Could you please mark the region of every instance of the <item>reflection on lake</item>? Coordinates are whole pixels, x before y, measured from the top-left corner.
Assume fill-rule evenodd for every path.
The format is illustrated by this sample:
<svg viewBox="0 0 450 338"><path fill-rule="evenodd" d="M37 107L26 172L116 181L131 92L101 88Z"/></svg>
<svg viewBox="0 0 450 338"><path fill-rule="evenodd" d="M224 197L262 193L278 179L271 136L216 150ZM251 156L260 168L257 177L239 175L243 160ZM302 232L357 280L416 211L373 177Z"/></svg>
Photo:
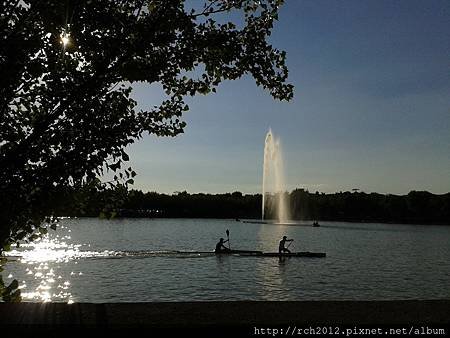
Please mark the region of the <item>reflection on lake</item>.
<svg viewBox="0 0 450 338"><path fill-rule="evenodd" d="M450 290L450 227L440 226L322 222L320 227L312 227L306 223L299 225L252 224L229 220L169 219L137 219L105 220L87 219L61 219L61 226L36 242L24 245L8 253L10 260L3 274L6 283L14 278L18 279L24 301L102 302L226 300L334 300L345 299L364 300L387 299L434 299L447 298ZM277 251L279 241L283 235L296 239L290 248L294 251L327 252L327 258L293 258L282 260L272 257L217 256L210 254L180 254L175 251L212 251L219 238L226 237L225 229L230 229L230 241L232 249Z"/></svg>

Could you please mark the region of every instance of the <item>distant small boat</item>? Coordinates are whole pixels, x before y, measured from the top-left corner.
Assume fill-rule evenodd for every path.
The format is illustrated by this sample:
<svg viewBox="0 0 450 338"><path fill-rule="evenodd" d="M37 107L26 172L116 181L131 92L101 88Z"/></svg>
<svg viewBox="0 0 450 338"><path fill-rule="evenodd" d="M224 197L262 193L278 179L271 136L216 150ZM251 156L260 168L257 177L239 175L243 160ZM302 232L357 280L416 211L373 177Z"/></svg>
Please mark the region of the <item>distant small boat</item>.
<svg viewBox="0 0 450 338"><path fill-rule="evenodd" d="M241 221L244 223L259 224L268 224L268 222L266 221L258 221L254 220L256 221Z"/></svg>
<svg viewBox="0 0 450 338"><path fill-rule="evenodd" d="M318 227L321 225L316 221L314 221L312 225L314 227Z"/></svg>

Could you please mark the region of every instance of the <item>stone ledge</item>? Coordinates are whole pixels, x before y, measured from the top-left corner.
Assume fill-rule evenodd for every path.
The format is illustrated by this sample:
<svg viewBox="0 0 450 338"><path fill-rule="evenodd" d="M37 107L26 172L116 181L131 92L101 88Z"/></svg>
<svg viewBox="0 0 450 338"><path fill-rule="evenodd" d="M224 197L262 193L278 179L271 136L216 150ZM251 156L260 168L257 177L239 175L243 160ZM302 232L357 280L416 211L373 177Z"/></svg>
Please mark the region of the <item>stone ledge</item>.
<svg viewBox="0 0 450 338"><path fill-rule="evenodd" d="M14 304L0 303L0 323L2 328L23 334L45 333L62 331L80 334L83 330L120 331L124 334L135 329L181 331L197 330L218 336L229 334L228 330L240 330L247 333L257 327L278 327L320 325L355 327L383 326L399 327L403 325L450 327L450 300L400 300L398 301L303 301L281 302L250 301L210 302L163 302L141 303L76 303L72 304L58 303L18 303Z"/></svg>

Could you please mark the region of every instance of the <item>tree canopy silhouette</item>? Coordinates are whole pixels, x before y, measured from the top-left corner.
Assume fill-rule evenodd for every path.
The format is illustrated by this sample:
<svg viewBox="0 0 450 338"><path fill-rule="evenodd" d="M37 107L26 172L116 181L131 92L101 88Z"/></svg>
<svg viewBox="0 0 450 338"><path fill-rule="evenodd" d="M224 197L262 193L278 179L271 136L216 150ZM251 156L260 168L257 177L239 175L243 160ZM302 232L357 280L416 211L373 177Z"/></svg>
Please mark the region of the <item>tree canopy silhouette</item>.
<svg viewBox="0 0 450 338"><path fill-rule="evenodd" d="M190 108L185 103L185 97L214 92L221 81L237 79L248 73L276 99L289 100L293 94L293 86L286 83L288 72L285 62L285 52L275 49L267 41L283 0L209 0L190 2L182 0L76 0L56 1L42 0L4 1L0 2L0 192L2 208L0 212L0 251L20 240L31 240L39 233L45 233L48 226L53 226L55 209L64 203L65 190L85 186L96 190L104 188L96 178L107 172L116 172L112 186L124 187L133 182L134 172L124 164L129 159L123 148L148 133L163 136L174 136L183 132L182 114ZM168 96L163 101L145 109L137 109L137 103L132 97L132 84L138 82L159 84Z"/></svg>
<svg viewBox="0 0 450 338"><path fill-rule="evenodd" d="M405 195L384 194L349 191L325 194L317 192L313 193L303 189L296 189L289 193L284 192L292 220L311 221L333 221L398 223L417 224L443 224L450 225L450 193L438 195L423 191L412 191ZM170 195L156 192L143 192L139 190L130 190L123 197L123 202L117 210L117 217L155 217L212 218L250 219L260 219L262 215L261 205L262 201L262 194L243 194L239 192L217 194L178 192ZM82 214L76 209L67 208L61 211L60 216L97 216L101 211L105 202L109 199L108 192L101 192L89 196ZM277 194L266 194L265 213L265 220L277 219L278 207Z"/></svg>

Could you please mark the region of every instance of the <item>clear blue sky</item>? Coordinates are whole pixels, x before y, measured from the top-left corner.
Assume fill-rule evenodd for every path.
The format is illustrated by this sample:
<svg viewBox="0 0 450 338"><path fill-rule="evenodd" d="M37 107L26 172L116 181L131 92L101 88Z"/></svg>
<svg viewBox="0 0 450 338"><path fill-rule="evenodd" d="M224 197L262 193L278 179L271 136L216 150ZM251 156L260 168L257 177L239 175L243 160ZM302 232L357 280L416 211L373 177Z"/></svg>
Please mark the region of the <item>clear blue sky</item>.
<svg viewBox="0 0 450 338"><path fill-rule="evenodd" d="M281 140L284 152L287 189L304 188L310 191L333 192L358 188L366 192L404 194L412 190L427 190L434 193L450 192L450 6L448 0L354 1L286 0L270 40L274 46L287 51L287 61L290 72L289 80L295 87L295 98L289 103L274 100L248 77L221 84L217 94L197 97L189 101L191 110L184 115L187 125L185 133L175 138L158 138L148 135L129 148L131 164L138 173L134 187L141 190L171 193L177 191L221 193L237 191L256 193L261 191L264 137L269 127ZM162 95L152 87L135 86L134 96L142 106L159 104Z"/></svg>

